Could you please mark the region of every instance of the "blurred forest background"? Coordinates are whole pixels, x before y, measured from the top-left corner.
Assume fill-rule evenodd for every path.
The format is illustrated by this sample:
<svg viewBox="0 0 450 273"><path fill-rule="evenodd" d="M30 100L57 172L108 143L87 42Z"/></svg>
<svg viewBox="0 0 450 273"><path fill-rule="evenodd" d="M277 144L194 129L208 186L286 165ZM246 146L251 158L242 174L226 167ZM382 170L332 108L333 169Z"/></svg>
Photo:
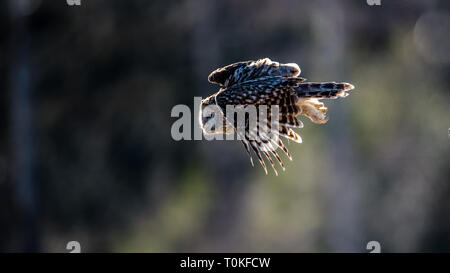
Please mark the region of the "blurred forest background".
<svg viewBox="0 0 450 273"><path fill-rule="evenodd" d="M446 0L381 0L381 6L369 6L365 0L210 1L206 0L143 1L81 0L81 6L69 6L66 1L34 0L0 1L0 252L38 251L47 252L66 252L67 241L79 241L83 252L218 252L366 252L367 241L380 241L382 252L450 251L450 113L450 3ZM211 95L219 88L207 82L207 76L214 69L234 62L265 57L282 62L297 62L302 69L302 76L312 81L347 81L357 86L348 98L328 102L330 121L320 127L303 118L306 128L298 130L305 143L288 145L294 158L280 176L265 175L260 165L252 168L241 143L228 141L174 141L169 133L176 118L169 117L172 107L184 103L193 109L193 97Z"/></svg>

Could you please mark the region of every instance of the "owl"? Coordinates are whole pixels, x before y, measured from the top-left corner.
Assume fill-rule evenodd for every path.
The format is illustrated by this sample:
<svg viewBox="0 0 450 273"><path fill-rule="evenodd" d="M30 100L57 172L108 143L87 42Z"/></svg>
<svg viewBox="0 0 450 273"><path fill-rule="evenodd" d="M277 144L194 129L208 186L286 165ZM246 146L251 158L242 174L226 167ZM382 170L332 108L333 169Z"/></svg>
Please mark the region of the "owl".
<svg viewBox="0 0 450 273"><path fill-rule="evenodd" d="M285 171L285 166L277 150L281 149L291 161L292 157L281 138L282 137L300 144L303 140L292 128L303 128L303 124L298 118L299 114L307 117L313 122L319 124L327 123L328 119L326 115L327 109L320 100L342 98L347 96L349 91L355 88L350 83L322 82L306 82L306 78L298 77L301 71L298 65L294 63L288 63L284 64L265 58L255 61L248 61L231 64L213 71L208 78L209 82L216 84L221 87L218 92L202 100L200 110L199 121L205 135L218 134L238 134L250 158L250 162L253 167L252 149L267 175L267 168L263 156L269 162L276 175L278 174L273 157ZM253 127L248 119L239 124L227 115L228 106L254 106L259 107L265 105L268 112L265 116L258 114ZM209 115L204 113L207 108L213 106L219 109ZM212 119L219 119L221 123L216 123L212 126L206 126ZM265 125L265 130L260 129Z"/></svg>

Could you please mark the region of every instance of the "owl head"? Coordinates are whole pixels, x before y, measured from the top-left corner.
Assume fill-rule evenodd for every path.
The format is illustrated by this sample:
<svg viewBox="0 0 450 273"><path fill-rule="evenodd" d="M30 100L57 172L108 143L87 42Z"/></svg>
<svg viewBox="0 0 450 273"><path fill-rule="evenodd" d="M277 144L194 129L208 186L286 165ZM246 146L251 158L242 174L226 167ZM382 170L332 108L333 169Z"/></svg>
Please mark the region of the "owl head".
<svg viewBox="0 0 450 273"><path fill-rule="evenodd" d="M222 110L220 106L217 105L216 100L216 96L212 95L202 100L201 102L199 114L199 122L203 131L206 135L217 134L230 134L234 133L234 127L226 120L225 115Z"/></svg>

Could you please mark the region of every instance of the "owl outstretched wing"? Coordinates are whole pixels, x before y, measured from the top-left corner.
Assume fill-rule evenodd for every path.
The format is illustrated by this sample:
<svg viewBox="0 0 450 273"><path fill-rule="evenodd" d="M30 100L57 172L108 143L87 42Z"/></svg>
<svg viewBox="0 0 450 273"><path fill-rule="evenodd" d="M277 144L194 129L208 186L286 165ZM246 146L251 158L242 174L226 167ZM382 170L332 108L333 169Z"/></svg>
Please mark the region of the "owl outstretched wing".
<svg viewBox="0 0 450 273"><path fill-rule="evenodd" d="M234 121L235 130L243 143L253 165L251 150L252 149L267 174L267 168L262 156L267 159L276 174L277 174L271 155L277 160L284 171L285 167L284 164L276 150L280 147L291 161L292 157L280 137L281 136L298 143L302 142L301 138L292 128L303 128L303 123L296 117L300 114L307 116L314 122L320 124L325 123L328 119L326 115L327 109L319 100L326 98L332 99L347 96L346 91L353 89L352 85L345 83L336 83L332 82L322 83L304 83L302 78L288 78L276 76L278 77L265 77L254 80L247 81L227 88L216 95L217 104L226 115L226 105L240 105L244 106L251 105L257 106L264 105L268 106L267 110L267 114L262 117L258 114L256 122L256 126L250 126L249 121L245 120L245 128L239 131L238 124ZM278 120L272 120L272 110L271 106L275 106L278 113Z"/></svg>
<svg viewBox="0 0 450 273"><path fill-rule="evenodd" d="M303 128L303 123L297 119L297 115L301 113L301 109L296 103L299 97L293 92L293 88L304 80L300 78L269 77L265 77L257 80L248 81L240 84L231 86L216 96L217 105L222 109L226 117L226 105L239 105L244 106L253 105L257 107L263 105L267 106L267 115L262 116L258 115L256 119L256 126L250 126L249 121L245 120L245 128L239 130L237 122L233 124L248 154L252 163L251 148L267 173L267 169L263 159L263 156L268 160L277 175L271 155L278 161L283 170L285 169L284 164L276 150L280 147L291 161L292 157L279 135L299 143L302 141L300 136L291 129L294 127ZM278 118L274 121L272 118L272 106L277 106L276 111L278 111Z"/></svg>

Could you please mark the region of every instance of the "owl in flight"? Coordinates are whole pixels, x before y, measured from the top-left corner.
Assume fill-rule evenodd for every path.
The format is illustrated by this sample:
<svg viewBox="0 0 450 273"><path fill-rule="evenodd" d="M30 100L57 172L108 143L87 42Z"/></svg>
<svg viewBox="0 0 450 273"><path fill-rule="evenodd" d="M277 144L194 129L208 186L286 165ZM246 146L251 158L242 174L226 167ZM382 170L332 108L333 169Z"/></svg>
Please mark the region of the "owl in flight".
<svg viewBox="0 0 450 273"><path fill-rule="evenodd" d="M249 156L252 166L253 162L250 147L254 152L267 175L267 168L263 158L263 154L271 165L276 175L277 173L272 156L277 160L283 170L285 170L284 164L276 150L280 148L292 161L291 155L279 136L301 143L302 139L292 128L303 128L303 123L296 117L301 114L308 117L313 122L319 124L326 123L328 119L326 115L327 109L320 99L334 99L348 96L347 92L355 87L350 83L322 82L306 82L305 78L298 77L301 71L298 65L294 63L281 64L266 58L255 61L238 62L215 70L208 77L209 82L217 84L221 87L218 92L202 100L199 119L203 131L206 135L215 134L238 134ZM272 122L271 113L267 114L265 120L259 114L256 121L256 128L250 126L250 121L244 120L243 130L238 130L238 125L236 121L227 119L226 110L230 106L257 106L266 105L269 112L275 106L278 112L278 119ZM205 126L212 119L217 117L213 114L208 116L203 113L206 107L218 107L223 126ZM262 124L266 125L270 129L261 133Z"/></svg>

